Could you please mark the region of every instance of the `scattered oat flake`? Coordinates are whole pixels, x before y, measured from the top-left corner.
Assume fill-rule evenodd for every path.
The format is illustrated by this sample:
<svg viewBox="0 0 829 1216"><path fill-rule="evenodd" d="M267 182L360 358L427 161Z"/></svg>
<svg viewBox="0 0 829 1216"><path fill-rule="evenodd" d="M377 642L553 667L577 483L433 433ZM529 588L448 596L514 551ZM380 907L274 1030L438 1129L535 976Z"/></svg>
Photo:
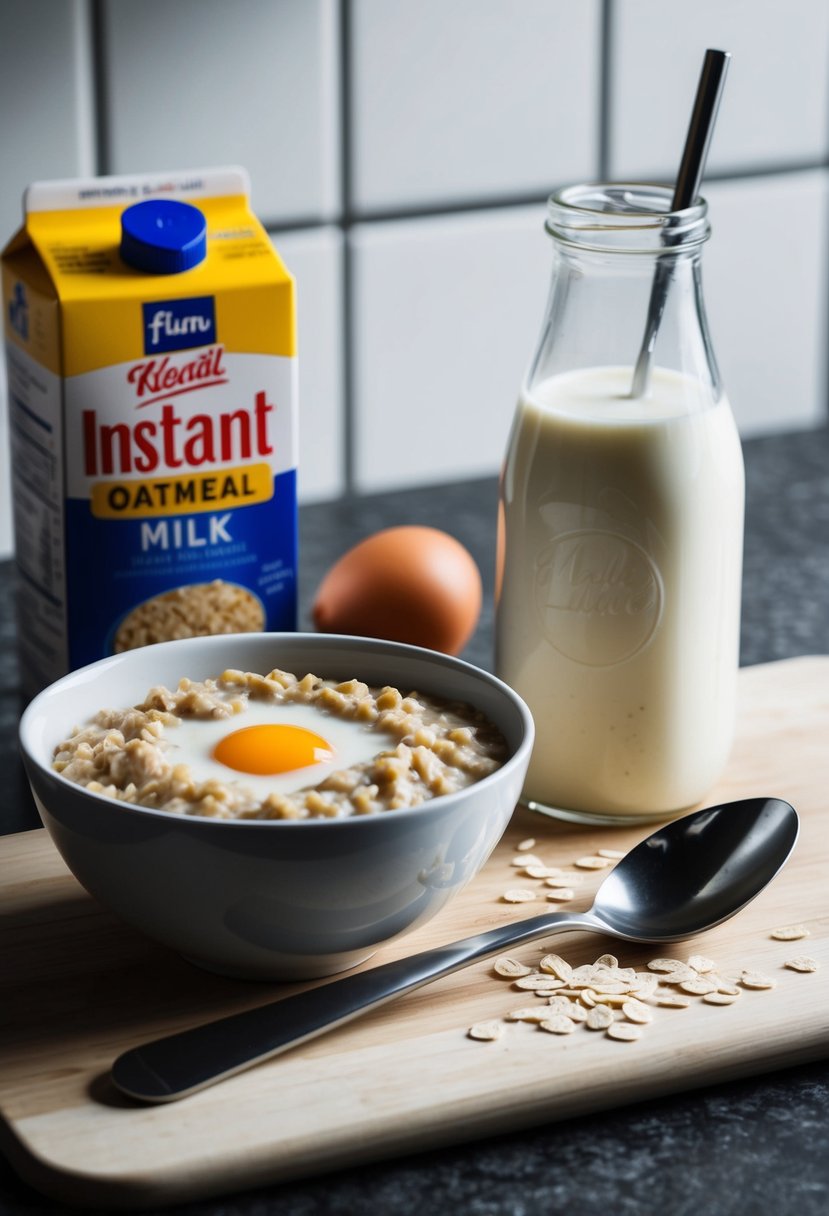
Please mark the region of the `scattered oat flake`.
<svg viewBox="0 0 829 1216"><path fill-rule="evenodd" d="M688 997L675 994L662 995L655 998L658 1006L668 1008L688 1008L691 1003Z"/></svg>
<svg viewBox="0 0 829 1216"><path fill-rule="evenodd" d="M533 838L529 838L521 841L516 847L519 852L525 852L533 849L536 845L536 840Z"/></svg>
<svg viewBox="0 0 829 1216"><path fill-rule="evenodd" d="M652 1013L648 1006L638 1000L632 999L625 1002L621 1007L622 1014L631 1022L641 1024L646 1024L652 1021Z"/></svg>
<svg viewBox="0 0 829 1216"><path fill-rule="evenodd" d="M467 1036L472 1039L483 1041L493 1041L499 1039L503 1032L503 1026L500 1022L494 1021L486 1021L474 1025L469 1028L467 1032Z"/></svg>
<svg viewBox="0 0 829 1216"><path fill-rule="evenodd" d="M617 958L611 954L601 954L595 961L594 966L599 967L618 968L619 964Z"/></svg>
<svg viewBox="0 0 829 1216"><path fill-rule="evenodd" d="M573 1011L579 1008L576 1002L567 997L556 994L548 998L547 1011L546 1016L549 1017L555 1014L563 1013L568 1016L572 1017Z"/></svg>
<svg viewBox="0 0 829 1216"><path fill-rule="evenodd" d="M522 977L514 981L513 987L520 990L533 991L551 992L563 985L563 981L556 979L549 975L541 975L536 972L525 977Z"/></svg>
<svg viewBox="0 0 829 1216"><path fill-rule="evenodd" d="M558 1034L571 1034L575 1029L575 1023L570 1017L563 1014L554 1014L538 1024L539 1028L549 1033Z"/></svg>
<svg viewBox="0 0 829 1216"><path fill-rule="evenodd" d="M703 1002L713 1005L722 1006L733 1004L737 999L737 994L730 994L717 991L713 991L703 995Z"/></svg>
<svg viewBox="0 0 829 1216"><path fill-rule="evenodd" d="M713 960L701 955L691 955L688 960L688 966L692 968L701 975L716 970L716 965Z"/></svg>
<svg viewBox="0 0 829 1216"><path fill-rule="evenodd" d="M740 996L742 990L734 983L722 979L717 977L717 991L721 994L736 997Z"/></svg>
<svg viewBox="0 0 829 1216"><path fill-rule="evenodd" d="M613 966L609 966L597 962L593 965L596 976L604 980L610 980L629 984L637 981L637 974L635 968L624 968L617 965Z"/></svg>
<svg viewBox="0 0 829 1216"><path fill-rule="evenodd" d="M669 973L674 971L679 968L683 968L686 965L679 960L668 958L656 958L648 962L647 966L651 971Z"/></svg>
<svg viewBox="0 0 829 1216"><path fill-rule="evenodd" d="M631 989L631 995L639 999L646 999L651 997L657 992L658 984L657 977L652 974L641 974L637 976Z"/></svg>
<svg viewBox="0 0 829 1216"><path fill-rule="evenodd" d="M597 849L597 856L608 859L618 860L624 858L626 854L623 851L605 848Z"/></svg>
<svg viewBox="0 0 829 1216"><path fill-rule="evenodd" d="M540 1022L544 1020L548 1015L546 1007L537 1007L533 1008L523 1008L512 1011L506 1015L506 1021L512 1021Z"/></svg>
<svg viewBox="0 0 829 1216"><path fill-rule="evenodd" d="M562 873L559 868L546 866L542 864L526 866L523 872L525 875L534 879L545 879L559 877Z"/></svg>
<svg viewBox="0 0 829 1216"><path fill-rule="evenodd" d="M535 892L523 888L512 888L503 893L501 898L503 902L512 903L530 902L536 899Z"/></svg>
<svg viewBox="0 0 829 1216"><path fill-rule="evenodd" d="M554 876L547 876L545 885L550 888L566 888L574 885L580 880L580 876L574 873L568 874L561 874Z"/></svg>
<svg viewBox="0 0 829 1216"><path fill-rule="evenodd" d="M816 972L819 968L818 962L813 958L806 956L799 956L788 960L784 963L784 967L799 972L805 973Z"/></svg>
<svg viewBox="0 0 829 1216"><path fill-rule="evenodd" d="M570 982L573 974L573 968L559 955L552 953L544 956L540 961L539 966L542 971L552 975L559 979Z"/></svg>
<svg viewBox="0 0 829 1216"><path fill-rule="evenodd" d="M588 1010L585 1023L587 1028L591 1030L605 1030L614 1023L614 1015L611 1009L606 1006L598 1005Z"/></svg>
<svg viewBox="0 0 829 1216"><path fill-rule="evenodd" d="M522 855L519 854L513 857L510 864L514 867L520 867L524 868L531 865L536 865L540 866L544 865L540 858L530 854Z"/></svg>
<svg viewBox="0 0 829 1216"><path fill-rule="evenodd" d="M591 986L594 979L598 980L600 977L596 975L594 966L591 964L584 964L573 968L572 973L574 984L585 986Z"/></svg>
<svg viewBox="0 0 829 1216"><path fill-rule="evenodd" d="M776 980L769 976L763 973L750 970L744 970L739 978L739 982L743 987L753 989L773 989L776 985Z"/></svg>
<svg viewBox="0 0 829 1216"><path fill-rule="evenodd" d="M609 867L611 863L609 859L596 855L584 856L575 861L575 866L581 869L594 870L603 869Z"/></svg>
<svg viewBox="0 0 829 1216"><path fill-rule="evenodd" d="M778 928L772 931L770 935L772 939L783 941L790 941L799 940L810 935L809 931L803 924L795 924L797 925L786 926Z"/></svg>
<svg viewBox="0 0 829 1216"><path fill-rule="evenodd" d="M629 1022L614 1022L606 1028L606 1036L621 1041L635 1041L642 1037L642 1028Z"/></svg>
<svg viewBox="0 0 829 1216"><path fill-rule="evenodd" d="M497 974L506 978L517 978L530 975L533 970L529 967L524 965L517 959L511 956L501 956L494 962L494 969Z"/></svg>
<svg viewBox="0 0 829 1216"><path fill-rule="evenodd" d="M681 990L692 995L703 996L717 991L718 985L702 975L696 978L683 981L679 984Z"/></svg>
<svg viewBox="0 0 829 1216"><path fill-rule="evenodd" d="M603 993L599 991L593 991L593 1000L598 1004L621 1007L629 1000L629 995L627 992L613 993Z"/></svg>
<svg viewBox="0 0 829 1216"><path fill-rule="evenodd" d="M668 985L679 985L684 982L698 980L702 978L698 973L684 963L680 963L668 971L660 973L660 977L663 984Z"/></svg>
<svg viewBox="0 0 829 1216"><path fill-rule="evenodd" d="M605 982L593 980L590 985L592 990L597 997L604 995L611 996L628 996L629 985L617 982Z"/></svg>
<svg viewBox="0 0 829 1216"><path fill-rule="evenodd" d="M553 902L567 902L575 898L575 893L573 889L568 887L564 887L549 891L546 894L546 900Z"/></svg>

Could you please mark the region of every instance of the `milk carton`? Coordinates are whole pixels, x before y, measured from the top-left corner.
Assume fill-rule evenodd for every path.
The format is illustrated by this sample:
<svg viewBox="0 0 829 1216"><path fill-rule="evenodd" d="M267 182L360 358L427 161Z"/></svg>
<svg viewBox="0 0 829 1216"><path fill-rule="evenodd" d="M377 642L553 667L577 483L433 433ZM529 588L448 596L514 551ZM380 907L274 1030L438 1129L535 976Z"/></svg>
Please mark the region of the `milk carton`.
<svg viewBox="0 0 829 1216"><path fill-rule="evenodd" d="M190 635L295 628L297 531L295 302L293 282L248 204L249 184L242 169L226 169L178 174L35 183L25 194L25 223L3 253L3 298L8 368L21 655L25 685L29 693L68 670L133 646Z"/></svg>

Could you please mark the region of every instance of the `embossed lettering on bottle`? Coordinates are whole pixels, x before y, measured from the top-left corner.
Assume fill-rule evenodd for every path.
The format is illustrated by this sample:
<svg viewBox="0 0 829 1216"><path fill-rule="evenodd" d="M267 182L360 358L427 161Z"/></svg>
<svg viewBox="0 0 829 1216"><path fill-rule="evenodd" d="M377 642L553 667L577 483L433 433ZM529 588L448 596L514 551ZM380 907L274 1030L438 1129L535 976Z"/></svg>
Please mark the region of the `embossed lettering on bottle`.
<svg viewBox="0 0 829 1216"><path fill-rule="evenodd" d="M598 667L612 665L630 658L648 644L658 626L662 610L663 588L658 570L646 552L633 541L611 531L579 530L556 536L538 553L535 563L535 601L544 637L559 653L576 662Z"/></svg>

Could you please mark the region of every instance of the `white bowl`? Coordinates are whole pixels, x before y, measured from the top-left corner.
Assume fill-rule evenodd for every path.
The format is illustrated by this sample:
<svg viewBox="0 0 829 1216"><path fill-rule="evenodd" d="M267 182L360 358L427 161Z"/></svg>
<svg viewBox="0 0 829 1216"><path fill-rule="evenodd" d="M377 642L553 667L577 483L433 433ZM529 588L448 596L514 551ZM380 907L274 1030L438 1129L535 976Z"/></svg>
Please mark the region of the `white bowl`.
<svg viewBox="0 0 829 1216"><path fill-rule="evenodd" d="M179 640L118 654L71 673L41 692L26 709L19 728L23 759L41 818L70 870L93 896L127 922L201 966L237 977L268 979L308 978L344 971L369 957L379 945L432 918L483 866L505 829L521 791L533 743L533 721L525 704L506 684L467 663L438 653L396 643L333 635L297 634L246 634ZM54 772L50 764L56 744L100 709L138 704L155 683L174 687L183 675L200 681L229 667L265 673L275 668L342 680L351 678L466 701L486 715L505 735L509 758L502 767L476 784L412 808L333 820L215 820L138 807L91 792Z"/></svg>

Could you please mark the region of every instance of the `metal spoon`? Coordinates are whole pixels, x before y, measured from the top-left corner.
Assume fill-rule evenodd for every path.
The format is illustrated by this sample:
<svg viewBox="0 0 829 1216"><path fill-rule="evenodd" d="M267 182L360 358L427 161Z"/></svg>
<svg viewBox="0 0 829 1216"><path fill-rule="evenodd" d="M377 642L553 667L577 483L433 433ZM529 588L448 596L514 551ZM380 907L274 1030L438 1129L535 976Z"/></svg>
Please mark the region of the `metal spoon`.
<svg viewBox="0 0 829 1216"><path fill-rule="evenodd" d="M128 1096L157 1104L182 1098L334 1028L394 998L507 948L566 930L583 929L634 942L670 942L694 936L730 918L760 892L784 864L795 845L799 828L797 813L787 802L774 798L754 798L696 811L656 831L627 854L601 884L591 909L582 913L547 913L343 978L287 998L131 1049L114 1061L112 1080Z"/></svg>

